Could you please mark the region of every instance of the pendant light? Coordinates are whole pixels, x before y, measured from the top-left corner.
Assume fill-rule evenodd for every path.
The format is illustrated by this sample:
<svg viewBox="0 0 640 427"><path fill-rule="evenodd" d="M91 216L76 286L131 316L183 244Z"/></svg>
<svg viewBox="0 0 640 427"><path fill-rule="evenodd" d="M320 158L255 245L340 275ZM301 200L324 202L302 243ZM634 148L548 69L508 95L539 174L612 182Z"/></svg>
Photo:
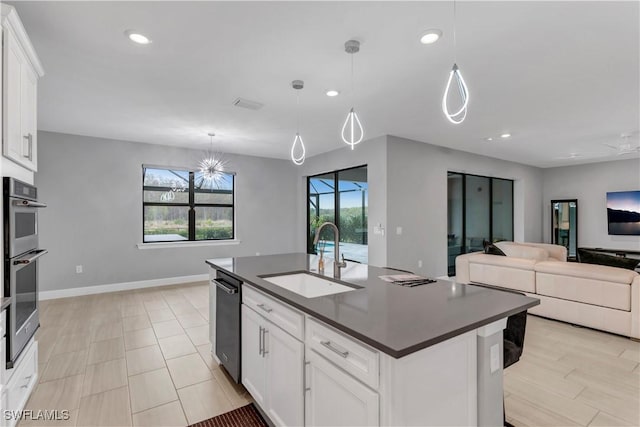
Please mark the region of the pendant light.
<svg viewBox="0 0 640 427"><path fill-rule="evenodd" d="M204 181L219 188L221 183L225 180L225 175L224 171L228 162L221 153L214 152L213 147L213 141L214 133L208 133L210 140L210 146L203 159L199 162L198 166L203 180Z"/></svg>
<svg viewBox="0 0 640 427"><path fill-rule="evenodd" d="M301 80L294 80L291 84L296 91L297 113L297 118L296 133L291 149L291 159L293 163L299 166L303 164L305 160L306 155L306 151L304 143L301 136L299 132L300 118L299 95L299 90L303 89L305 83ZM297 150L300 154L298 156L296 153Z"/></svg>
<svg viewBox="0 0 640 427"><path fill-rule="evenodd" d="M453 30L454 48L454 63L449 75L442 101L442 110L446 117L451 123L458 124L462 123L466 119L469 97L468 89L456 62L457 47L456 34L456 3L455 0L453 1L454 15L454 26ZM454 81L461 99L462 103L461 107L454 113L450 112L448 105L448 96L452 85Z"/></svg>
<svg viewBox="0 0 640 427"><path fill-rule="evenodd" d="M359 143L363 140L364 134L363 128L356 112L352 106L342 127L341 135L343 142L351 146L352 151L355 145ZM345 52L351 55L351 83L352 95L354 92L354 68L353 55L360 51L360 42L356 40L348 40L345 44Z"/></svg>

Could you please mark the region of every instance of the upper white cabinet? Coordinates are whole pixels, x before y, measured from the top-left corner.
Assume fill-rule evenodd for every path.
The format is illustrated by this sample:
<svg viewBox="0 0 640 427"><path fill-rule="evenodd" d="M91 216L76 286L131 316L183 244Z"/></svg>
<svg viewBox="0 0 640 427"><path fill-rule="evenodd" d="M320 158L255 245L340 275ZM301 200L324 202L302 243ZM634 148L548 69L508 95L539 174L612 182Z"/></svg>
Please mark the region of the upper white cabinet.
<svg viewBox="0 0 640 427"><path fill-rule="evenodd" d="M2 22L2 83L3 87L2 102L2 137L3 155L22 166L33 171L37 171L37 88L38 78L45 74L23 26L14 8L3 4L1 8Z"/></svg>

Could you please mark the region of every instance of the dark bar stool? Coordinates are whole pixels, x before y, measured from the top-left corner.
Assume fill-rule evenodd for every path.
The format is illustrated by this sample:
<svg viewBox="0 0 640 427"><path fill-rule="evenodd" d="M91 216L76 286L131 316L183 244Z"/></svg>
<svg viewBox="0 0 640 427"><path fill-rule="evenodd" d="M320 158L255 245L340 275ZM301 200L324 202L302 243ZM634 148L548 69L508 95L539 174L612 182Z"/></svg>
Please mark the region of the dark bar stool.
<svg viewBox="0 0 640 427"><path fill-rule="evenodd" d="M518 361L523 353L527 316L527 311L525 311L509 316L507 320L507 325L503 333L503 369L505 369ZM503 424L508 427L514 427L506 421L506 416L503 397Z"/></svg>

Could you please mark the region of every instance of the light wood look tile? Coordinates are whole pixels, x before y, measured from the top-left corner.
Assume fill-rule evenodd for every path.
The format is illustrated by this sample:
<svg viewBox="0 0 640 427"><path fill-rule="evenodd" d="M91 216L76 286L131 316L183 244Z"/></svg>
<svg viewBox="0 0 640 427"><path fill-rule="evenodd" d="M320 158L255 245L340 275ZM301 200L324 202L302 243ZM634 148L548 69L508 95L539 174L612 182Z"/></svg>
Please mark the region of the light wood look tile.
<svg viewBox="0 0 640 427"><path fill-rule="evenodd" d="M147 328L149 329L144 329L132 331L128 331L124 333L124 337L125 349L128 350L144 347L157 344L157 339L155 334L152 328Z"/></svg>
<svg viewBox="0 0 640 427"><path fill-rule="evenodd" d="M511 394L505 398L505 408L507 421L516 426L529 426L533 427L544 426L578 426L583 425L556 413L537 406L528 401Z"/></svg>
<svg viewBox="0 0 640 427"><path fill-rule="evenodd" d="M216 416L234 409L232 404L227 397L219 384L214 380L210 380L177 390L189 424L191 424Z"/></svg>
<svg viewBox="0 0 640 427"><path fill-rule="evenodd" d="M193 353L196 353L196 349L186 334L182 334L164 338L158 340L165 359L170 359Z"/></svg>
<svg viewBox="0 0 640 427"><path fill-rule="evenodd" d="M59 337L56 341L56 343L51 355L55 355L60 354L73 352L89 348L90 342L90 333L82 334L64 335Z"/></svg>
<svg viewBox="0 0 640 427"><path fill-rule="evenodd" d="M122 320L101 324L97 325L93 330L92 335L92 342L96 342L115 338L123 336Z"/></svg>
<svg viewBox="0 0 640 427"><path fill-rule="evenodd" d="M161 309L167 309L168 307L167 303L161 298L163 297L158 297L158 299L151 300L147 301L144 302L144 305L147 311L149 311Z"/></svg>
<svg viewBox="0 0 640 427"><path fill-rule="evenodd" d="M201 382L213 379L211 372L198 353L188 355L168 360L167 361L167 365L175 386L178 389Z"/></svg>
<svg viewBox="0 0 640 427"><path fill-rule="evenodd" d="M93 343L90 345L87 364L93 364L116 359L123 358L125 353L124 341L122 337L118 337L112 339Z"/></svg>
<svg viewBox="0 0 640 427"><path fill-rule="evenodd" d="M167 369L163 368L158 370L152 371L129 377L129 384L131 396L131 403L133 412L138 412L153 408L160 405L171 402L177 399L177 395L176 390Z"/></svg>
<svg viewBox="0 0 640 427"><path fill-rule="evenodd" d="M224 369L216 369L212 372L214 377L222 387L225 394L232 404L234 409L245 405L251 401L249 395L243 386L234 382Z"/></svg>
<svg viewBox="0 0 640 427"><path fill-rule="evenodd" d="M152 310L147 313L152 323L156 323L174 319L176 318L172 311L168 308L163 308L165 309Z"/></svg>
<svg viewBox="0 0 640 427"><path fill-rule="evenodd" d="M194 345L196 346L203 345L209 343L209 325L205 323L204 325L194 327L190 328L185 328L185 331Z"/></svg>
<svg viewBox="0 0 640 427"><path fill-rule="evenodd" d="M207 366L210 370L219 369L217 362L213 358L211 354L211 343L206 344L197 346L197 350L200 355Z"/></svg>
<svg viewBox="0 0 640 427"><path fill-rule="evenodd" d="M613 414L623 420L636 426L640 426L640 401L634 398L622 398L618 396L613 396L598 390L586 388L575 400L583 403L607 413Z"/></svg>
<svg viewBox="0 0 640 427"><path fill-rule="evenodd" d="M203 325L208 325L207 321L198 313L183 315L177 315L177 319L180 324L183 328L190 328Z"/></svg>
<svg viewBox="0 0 640 427"><path fill-rule="evenodd" d="M146 312L144 304L140 303L135 303L137 304L125 305L121 308L121 313L122 317L126 317L143 315L147 313Z"/></svg>
<svg viewBox="0 0 640 427"><path fill-rule="evenodd" d="M77 409L79 406L81 395L84 376L82 374L50 381L38 385L32 394L25 408L36 411L42 409L68 410Z"/></svg>
<svg viewBox="0 0 640 427"><path fill-rule="evenodd" d="M159 369L165 367L165 360L159 346L158 345L154 345L131 350L126 352L127 370L129 376L136 375L142 373Z"/></svg>
<svg viewBox="0 0 640 427"><path fill-rule="evenodd" d="M129 392L127 387L120 388L81 398L77 426L94 426L98 427L107 426L131 426L132 421L131 410L129 399Z"/></svg>
<svg viewBox="0 0 640 427"><path fill-rule="evenodd" d="M126 317L122 319L123 323L123 327L125 332L130 331L144 329L151 327L151 323L148 317L145 312L145 314L136 316Z"/></svg>
<svg viewBox="0 0 640 427"><path fill-rule="evenodd" d="M41 377L40 382L44 382L85 373L86 363L88 354L88 350L81 350L81 351L69 353L64 353L59 355L51 356Z"/></svg>
<svg viewBox="0 0 640 427"><path fill-rule="evenodd" d="M180 401L176 399L176 401L166 404L144 411L133 414L133 425L143 427L183 427L187 425L187 421L182 408Z"/></svg>
<svg viewBox="0 0 640 427"><path fill-rule="evenodd" d="M159 339L182 334L184 333L184 330L180 324L176 319L171 319L171 320L153 323L153 328L156 335Z"/></svg>
<svg viewBox="0 0 640 427"><path fill-rule="evenodd" d="M638 427L638 424L633 424L614 416L607 413L600 411L596 416L593 421L588 426L601 427L626 426L634 427Z"/></svg>
<svg viewBox="0 0 640 427"><path fill-rule="evenodd" d="M83 396L94 394L122 387L127 385L127 378L126 363L124 358L122 358L87 366L83 388Z"/></svg>

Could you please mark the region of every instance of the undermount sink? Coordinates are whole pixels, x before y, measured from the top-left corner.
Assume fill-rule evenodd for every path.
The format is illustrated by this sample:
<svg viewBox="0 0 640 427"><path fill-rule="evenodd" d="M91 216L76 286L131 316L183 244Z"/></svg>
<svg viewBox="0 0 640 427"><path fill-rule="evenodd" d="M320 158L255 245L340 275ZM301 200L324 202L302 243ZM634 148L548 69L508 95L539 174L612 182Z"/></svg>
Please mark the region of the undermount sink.
<svg viewBox="0 0 640 427"><path fill-rule="evenodd" d="M311 298L353 291L357 289L356 287L348 286L318 276L303 272L292 273L277 275L261 276L264 280L302 296L307 298Z"/></svg>

